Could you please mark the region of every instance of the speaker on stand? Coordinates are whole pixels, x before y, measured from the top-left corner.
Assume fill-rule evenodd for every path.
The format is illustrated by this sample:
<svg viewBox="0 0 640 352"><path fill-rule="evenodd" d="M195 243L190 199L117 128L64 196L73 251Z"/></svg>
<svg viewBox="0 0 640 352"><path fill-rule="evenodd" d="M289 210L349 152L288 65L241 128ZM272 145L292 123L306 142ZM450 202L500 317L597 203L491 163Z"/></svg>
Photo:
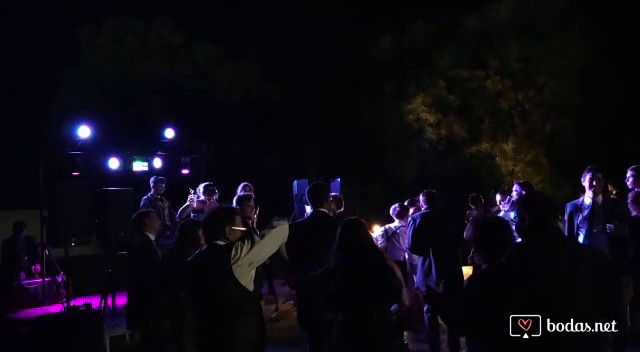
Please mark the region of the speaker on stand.
<svg viewBox="0 0 640 352"><path fill-rule="evenodd" d="M104 313L108 307L108 299L111 295L111 305L112 313L115 313L116 303L116 294L118 287L124 286L122 282L117 282L117 278L125 277L126 267L126 247L128 242L127 231L132 216L136 210L133 199L133 190L129 188L103 188L98 191L97 203L96 236L101 250L103 266L102 267L102 275L101 296L98 310Z"/></svg>

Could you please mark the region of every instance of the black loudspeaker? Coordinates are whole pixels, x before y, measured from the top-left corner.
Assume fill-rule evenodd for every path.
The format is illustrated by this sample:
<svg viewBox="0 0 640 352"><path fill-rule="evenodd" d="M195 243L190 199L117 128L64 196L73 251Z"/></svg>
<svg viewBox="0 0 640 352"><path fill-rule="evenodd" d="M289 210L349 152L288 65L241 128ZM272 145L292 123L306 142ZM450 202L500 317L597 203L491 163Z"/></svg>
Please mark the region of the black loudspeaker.
<svg viewBox="0 0 640 352"><path fill-rule="evenodd" d="M103 188L98 191L96 203L97 214L96 221L96 237L101 248L104 254L113 254L116 252L124 250L125 240L122 233L127 230L130 223L130 219L137 209L134 205L134 191L130 188Z"/></svg>
<svg viewBox="0 0 640 352"><path fill-rule="evenodd" d="M47 243L53 247L62 247L66 241L71 245L90 245L93 239L95 228L94 224L95 214L93 214L95 198L94 186L90 182L81 180L66 180L54 187L49 195L48 207L47 232Z"/></svg>

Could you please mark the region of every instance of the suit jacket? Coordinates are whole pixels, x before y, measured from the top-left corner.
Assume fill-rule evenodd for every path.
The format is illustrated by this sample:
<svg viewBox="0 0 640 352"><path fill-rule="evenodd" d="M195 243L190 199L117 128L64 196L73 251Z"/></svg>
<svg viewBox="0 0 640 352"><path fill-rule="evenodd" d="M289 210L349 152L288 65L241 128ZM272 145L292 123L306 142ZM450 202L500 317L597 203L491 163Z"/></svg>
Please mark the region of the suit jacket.
<svg viewBox="0 0 640 352"><path fill-rule="evenodd" d="M338 222L335 218L320 210L314 210L308 217L290 224L289 237L285 246L288 258L288 274L297 294L298 316L301 325L305 325L308 317L315 317L327 313L326 292L323 291L323 275L313 275L325 267L335 241L338 227Z"/></svg>
<svg viewBox="0 0 640 352"><path fill-rule="evenodd" d="M162 305L164 301L166 285L165 280L167 276L165 268L159 251L155 245L147 235L143 233L137 233L127 254L127 288L128 296L127 315L128 325L132 328L138 328L146 321L156 319L163 313L163 309Z"/></svg>
<svg viewBox="0 0 640 352"><path fill-rule="evenodd" d="M443 282L445 291L461 289L463 282L462 267L459 254L463 241L462 237L463 231L456 231L456 220L444 211L437 210L425 210L413 215L409 220L407 233L410 253L421 257L418 269L416 285L423 290L427 284L437 289Z"/></svg>
<svg viewBox="0 0 640 352"><path fill-rule="evenodd" d="M570 238L577 241L579 236L578 227L580 216L585 215L587 205L584 201L584 197L582 197L566 204L565 211L565 235ZM625 223L627 219L625 209L614 199L603 195L601 206L604 214L603 225ZM624 231L622 226L617 226L616 231L611 234L606 234L607 238L605 244L606 248L599 248L607 254L615 257L619 256L620 247L624 245L619 243L623 236ZM611 254L610 249L614 251Z"/></svg>

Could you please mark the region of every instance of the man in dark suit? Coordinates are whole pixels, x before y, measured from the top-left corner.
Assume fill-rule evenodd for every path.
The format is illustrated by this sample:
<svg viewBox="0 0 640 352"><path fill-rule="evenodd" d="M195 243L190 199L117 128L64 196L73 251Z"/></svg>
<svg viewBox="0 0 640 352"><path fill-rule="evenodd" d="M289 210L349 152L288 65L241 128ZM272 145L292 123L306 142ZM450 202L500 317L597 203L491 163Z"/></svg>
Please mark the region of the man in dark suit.
<svg viewBox="0 0 640 352"><path fill-rule="evenodd" d="M408 229L409 252L420 257L416 281L416 285L423 293L428 285L443 293L444 297L452 297L460 293L463 285L463 277L461 264L458 252L462 244L462 230L457 234L455 230L455 220L442 209L438 207L436 200L436 191L428 190L420 193L420 199L422 211L410 217ZM428 330L428 340L431 352L440 350L440 335L438 313L433 306L427 305L425 309L425 318ZM449 351L460 351L459 335L450 328L448 334Z"/></svg>
<svg viewBox="0 0 640 352"><path fill-rule="evenodd" d="M128 327L139 334L142 351L161 351L162 345L161 340L162 334L161 330L164 310L163 308L165 287L164 280L166 276L161 257L161 253L155 243L155 237L162 229L161 221L152 209L139 210L132 218L134 232L132 242L127 254L128 275L127 280L128 303L127 308L127 319Z"/></svg>
<svg viewBox="0 0 640 352"><path fill-rule="evenodd" d="M32 274L31 269L31 265L38 263L38 251L34 238L26 233L26 224L22 221L17 221L13 223L12 232L12 236L2 242L1 251L1 255L2 267L7 278L11 283L21 280L20 274L24 272L23 278L29 278Z"/></svg>
<svg viewBox="0 0 640 352"><path fill-rule="evenodd" d="M623 238L625 213L623 208L613 199L603 193L605 183L602 171L596 166L589 166L584 171L581 178L581 182L585 190L584 196L567 204L565 208L565 232L566 236L588 246L598 249L615 261L621 260L618 247L622 247L617 242Z"/></svg>
<svg viewBox="0 0 640 352"><path fill-rule="evenodd" d="M308 350L312 352L329 350L329 346L332 339L333 319L325 300L324 287L320 276L312 276L326 265L330 252L335 241L338 225L338 221L329 214L331 207L329 184L323 183L314 183L307 188L306 195L308 201L313 210L309 216L290 225L289 238L286 244L286 250L288 257L288 273L297 296L298 322L307 336L308 344Z"/></svg>
<svg viewBox="0 0 640 352"><path fill-rule="evenodd" d="M516 244L506 260L507 267L512 271L510 279L512 296L517 298L517 306L512 308L512 312L532 312L552 321L568 321L572 319L582 322L615 321L619 324L617 328L621 331L622 317L623 312L619 303L621 295L620 286L604 253L596 247L580 245L577 241L565 237L557 223L558 213L551 197L540 192L529 192L515 203L516 229L522 241ZM604 351L602 334L542 334L542 337L533 339L510 350L544 351L548 349L570 351ZM615 339L616 351L620 351L622 341L619 334Z"/></svg>

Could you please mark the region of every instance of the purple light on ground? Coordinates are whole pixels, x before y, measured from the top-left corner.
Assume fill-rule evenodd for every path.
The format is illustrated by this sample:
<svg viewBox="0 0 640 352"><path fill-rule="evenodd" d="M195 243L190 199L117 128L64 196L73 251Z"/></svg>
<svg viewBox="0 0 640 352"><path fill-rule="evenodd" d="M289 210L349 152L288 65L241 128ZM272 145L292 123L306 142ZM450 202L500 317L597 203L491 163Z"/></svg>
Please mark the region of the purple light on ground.
<svg viewBox="0 0 640 352"><path fill-rule="evenodd" d="M9 317L26 320L33 319L45 315L58 313L63 311L63 308L61 304L56 304L52 305L37 308L33 308L21 310L8 314ZM100 302L100 295L93 295L91 296L85 296L72 299L71 304L73 306L81 306L90 303L93 309L97 309ZM127 292L118 292L116 295L116 309L123 309L127 302ZM109 296L108 303L110 306L111 302L111 296Z"/></svg>
<svg viewBox="0 0 640 352"><path fill-rule="evenodd" d="M191 170L184 168L181 170L181 174L183 175L187 175L191 172L189 171Z"/></svg>

